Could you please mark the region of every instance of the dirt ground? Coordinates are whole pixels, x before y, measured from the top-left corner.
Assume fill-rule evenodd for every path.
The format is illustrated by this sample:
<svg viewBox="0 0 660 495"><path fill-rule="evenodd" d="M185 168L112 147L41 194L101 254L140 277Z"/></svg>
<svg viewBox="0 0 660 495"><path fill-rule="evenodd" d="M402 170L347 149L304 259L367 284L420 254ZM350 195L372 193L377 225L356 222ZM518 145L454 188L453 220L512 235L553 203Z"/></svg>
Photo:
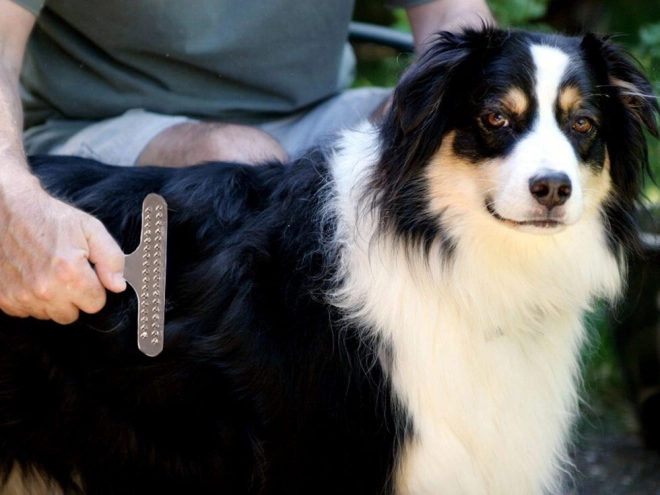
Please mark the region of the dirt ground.
<svg viewBox="0 0 660 495"><path fill-rule="evenodd" d="M607 397L592 397L585 400L581 423L578 430L574 456L575 472L567 489L566 495L660 495L660 452L648 450L644 446L638 433L638 423L632 404L626 399L624 390L616 387Z"/></svg>
<svg viewBox="0 0 660 495"><path fill-rule="evenodd" d="M660 453L647 450L643 447L635 433L609 433L605 434L590 430L583 439L575 454L574 459L578 473L574 477L567 495L660 495Z"/></svg>

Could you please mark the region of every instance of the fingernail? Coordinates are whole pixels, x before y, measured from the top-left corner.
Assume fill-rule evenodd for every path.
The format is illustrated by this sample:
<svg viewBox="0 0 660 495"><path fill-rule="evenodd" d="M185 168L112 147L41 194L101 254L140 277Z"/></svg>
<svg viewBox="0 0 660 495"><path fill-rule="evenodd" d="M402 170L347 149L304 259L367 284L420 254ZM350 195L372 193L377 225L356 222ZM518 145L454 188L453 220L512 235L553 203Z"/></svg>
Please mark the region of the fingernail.
<svg viewBox="0 0 660 495"><path fill-rule="evenodd" d="M122 274L115 274L113 278L114 285L118 288L124 288L124 290L126 286L126 282Z"/></svg>

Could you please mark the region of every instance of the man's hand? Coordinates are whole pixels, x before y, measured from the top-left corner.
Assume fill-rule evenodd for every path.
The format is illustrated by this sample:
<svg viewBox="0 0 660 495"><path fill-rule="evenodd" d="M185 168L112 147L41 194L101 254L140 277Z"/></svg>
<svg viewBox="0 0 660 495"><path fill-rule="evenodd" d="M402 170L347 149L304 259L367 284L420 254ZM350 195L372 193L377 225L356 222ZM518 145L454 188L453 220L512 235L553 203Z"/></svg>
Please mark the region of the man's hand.
<svg viewBox="0 0 660 495"><path fill-rule="evenodd" d="M65 324L76 320L80 310L89 313L97 312L104 306L106 298L104 287L115 292L123 291L127 287L123 277L124 257L118 246L99 221L80 211L51 197L43 190L35 177L30 174L22 147L23 116L18 81L28 37L36 21L35 15L28 9L10 0L0 0L0 309L10 315L22 317L32 316Z"/></svg>
<svg viewBox="0 0 660 495"><path fill-rule="evenodd" d="M0 309L10 315L21 317L31 316L42 319L51 319L63 325L77 320L80 310L88 313L96 313L105 305L106 297L104 287L114 292L122 292L127 286L123 278L124 256L120 248L98 220L48 195L35 180L27 185L18 185L0 194Z"/></svg>

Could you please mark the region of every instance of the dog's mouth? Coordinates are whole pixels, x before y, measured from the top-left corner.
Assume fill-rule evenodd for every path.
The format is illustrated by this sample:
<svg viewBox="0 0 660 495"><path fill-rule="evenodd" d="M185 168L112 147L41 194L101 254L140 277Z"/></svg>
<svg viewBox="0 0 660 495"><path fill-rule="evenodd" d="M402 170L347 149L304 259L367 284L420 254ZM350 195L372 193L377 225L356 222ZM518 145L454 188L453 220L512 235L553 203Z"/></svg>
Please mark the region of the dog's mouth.
<svg viewBox="0 0 660 495"><path fill-rule="evenodd" d="M495 210L491 201L487 200L486 203L486 208L490 215L499 221L511 227L518 227L529 226L547 229L551 229L561 227L565 225L563 222L549 218L544 218L532 220L518 221L505 218L498 214Z"/></svg>

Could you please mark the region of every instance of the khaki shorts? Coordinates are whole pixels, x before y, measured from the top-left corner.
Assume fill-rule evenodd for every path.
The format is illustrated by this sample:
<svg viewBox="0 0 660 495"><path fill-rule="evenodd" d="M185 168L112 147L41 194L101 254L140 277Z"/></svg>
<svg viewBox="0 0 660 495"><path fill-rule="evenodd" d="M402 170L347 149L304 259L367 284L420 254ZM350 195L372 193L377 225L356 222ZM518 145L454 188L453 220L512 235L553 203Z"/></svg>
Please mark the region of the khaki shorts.
<svg viewBox="0 0 660 495"><path fill-rule="evenodd" d="M49 154L72 155L95 159L110 164L129 166L134 165L142 151L155 136L169 127L186 122L196 122L196 120L181 116L163 115L135 108L117 117L97 122L52 119L41 125L27 130L24 135L27 154ZM330 138L339 130L354 127L372 114L392 92L388 89L378 88L360 88L346 91L310 109L279 120L254 126L273 136L283 147L292 158L299 156L307 149Z"/></svg>

